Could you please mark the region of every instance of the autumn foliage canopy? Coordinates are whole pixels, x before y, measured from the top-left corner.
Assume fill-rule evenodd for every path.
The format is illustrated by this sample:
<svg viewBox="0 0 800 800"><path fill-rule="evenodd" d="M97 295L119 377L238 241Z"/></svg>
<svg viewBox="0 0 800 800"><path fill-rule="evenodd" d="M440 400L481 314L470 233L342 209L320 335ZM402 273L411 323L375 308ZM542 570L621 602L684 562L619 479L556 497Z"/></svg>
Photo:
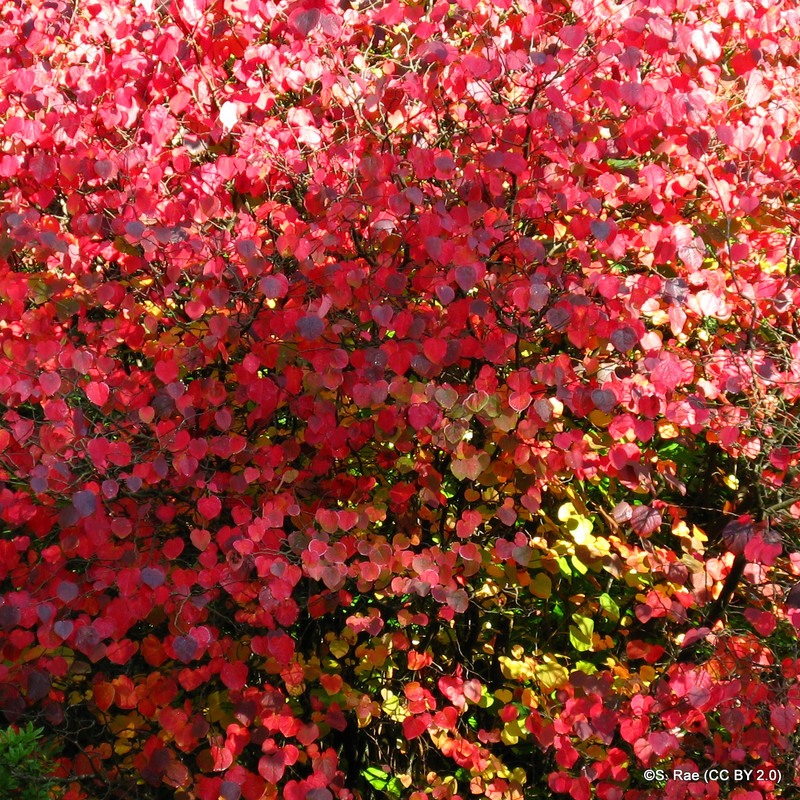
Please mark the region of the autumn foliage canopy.
<svg viewBox="0 0 800 800"><path fill-rule="evenodd" d="M800 613L800 239L800 5L792 0L374 0L1 0L0 21L0 704L6 723L41 725L59 748L58 775L65 797L203 800L647 799L796 797Z"/></svg>

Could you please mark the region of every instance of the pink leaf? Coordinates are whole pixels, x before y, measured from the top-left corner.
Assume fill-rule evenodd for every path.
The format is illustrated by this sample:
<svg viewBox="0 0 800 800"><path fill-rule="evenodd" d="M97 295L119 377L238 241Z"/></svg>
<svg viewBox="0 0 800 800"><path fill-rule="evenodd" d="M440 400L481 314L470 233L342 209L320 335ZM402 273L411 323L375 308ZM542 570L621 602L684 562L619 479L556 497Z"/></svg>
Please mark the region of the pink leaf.
<svg viewBox="0 0 800 800"><path fill-rule="evenodd" d="M563 27L558 34L559 38L569 47L576 50L586 39L586 32L583 27L576 25L569 25Z"/></svg>
<svg viewBox="0 0 800 800"><path fill-rule="evenodd" d="M42 389L47 396L51 396L57 392L61 386L62 383L61 378L57 373L49 372L40 374L39 379L39 383Z"/></svg>
<svg viewBox="0 0 800 800"><path fill-rule="evenodd" d="M285 275L279 273L267 276L263 278L259 281L259 287L264 294L269 299L277 299L286 296L288 289L288 281Z"/></svg>

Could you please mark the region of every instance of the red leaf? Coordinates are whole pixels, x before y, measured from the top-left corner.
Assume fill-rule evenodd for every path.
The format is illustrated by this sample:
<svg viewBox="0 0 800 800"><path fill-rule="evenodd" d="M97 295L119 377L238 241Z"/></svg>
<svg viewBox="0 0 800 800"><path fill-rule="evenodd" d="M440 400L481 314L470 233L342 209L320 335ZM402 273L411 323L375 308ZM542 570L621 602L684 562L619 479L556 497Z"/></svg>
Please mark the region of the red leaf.
<svg viewBox="0 0 800 800"><path fill-rule="evenodd" d="M293 639L284 633L271 631L268 635L267 640L267 646L269 651L278 661L282 665L288 665L293 657L295 652L295 644Z"/></svg>
<svg viewBox="0 0 800 800"><path fill-rule="evenodd" d="M154 369L156 376L165 384L169 384L177 380L179 373L179 369L178 365L175 361L170 359L171 360L161 360L156 363Z"/></svg>
<svg viewBox="0 0 800 800"><path fill-rule="evenodd" d="M548 784L551 790L557 793L569 793L571 789L573 781L572 777L563 772L555 772L550 774L548 780Z"/></svg>
<svg viewBox="0 0 800 800"><path fill-rule="evenodd" d="M751 562L771 566L773 565L783 549L780 541L766 541L764 534L757 534L750 539L745 546L744 553L746 559Z"/></svg>
<svg viewBox="0 0 800 800"><path fill-rule="evenodd" d="M29 167L31 174L38 183L45 183L55 175L57 167L55 159L51 156L46 154L38 153L32 157L29 163Z"/></svg>
<svg viewBox="0 0 800 800"><path fill-rule="evenodd" d="M208 530L200 529L193 529L190 534L190 539L192 543L198 550L203 551L207 548L211 540L211 535Z"/></svg>
<svg viewBox="0 0 800 800"><path fill-rule="evenodd" d="M301 726L296 735L298 741L305 746L309 745L314 742L319 738L319 730L317 725L313 723L309 723Z"/></svg>
<svg viewBox="0 0 800 800"><path fill-rule="evenodd" d="M680 748L678 739L671 733L664 731L653 731L648 736L648 741L654 753L661 758L673 753L679 752Z"/></svg>
<svg viewBox="0 0 800 800"><path fill-rule="evenodd" d="M211 753L213 760L213 767L215 771L223 771L229 768L233 762L233 755L230 750L223 746L213 745L211 748Z"/></svg>
<svg viewBox="0 0 800 800"><path fill-rule="evenodd" d="M458 711L452 706L447 706L433 716L433 723L438 727L453 731L457 725L458 715Z"/></svg>
<svg viewBox="0 0 800 800"><path fill-rule="evenodd" d="M115 697L115 690L113 685L105 681L100 680L94 683L92 689L94 702L99 710L103 712L108 711Z"/></svg>
<svg viewBox="0 0 800 800"><path fill-rule="evenodd" d="M197 506L199 511L202 516L209 520L218 516L222 508L222 504L218 496L207 496L199 499Z"/></svg>
<svg viewBox="0 0 800 800"><path fill-rule="evenodd" d="M204 314L206 310L205 304L197 300L191 300L185 303L184 309L188 317L193 320L200 319Z"/></svg>
<svg viewBox="0 0 800 800"><path fill-rule="evenodd" d="M659 529L662 523L662 518L660 513L648 505L634 506L631 512L630 522L632 527L639 535L647 537Z"/></svg>
<svg viewBox="0 0 800 800"><path fill-rule="evenodd" d="M222 667L220 674L222 682L230 689L239 690L243 689L246 683L248 675L248 668L246 664L242 662L236 662L232 663L226 662Z"/></svg>
<svg viewBox="0 0 800 800"><path fill-rule="evenodd" d="M343 681L340 675L331 675L324 672L320 677L320 682L325 689L327 694L332 695L337 694L342 689Z"/></svg>
<svg viewBox="0 0 800 800"><path fill-rule="evenodd" d="M447 342L442 339L427 339L423 345L423 352L428 360L435 364L441 364L447 352Z"/></svg>
<svg viewBox="0 0 800 800"><path fill-rule="evenodd" d="M427 653L421 653L417 651L411 650L407 653L408 663L408 669L415 671L424 669L432 663L432 656Z"/></svg>
<svg viewBox="0 0 800 800"><path fill-rule="evenodd" d="M427 427L436 419L438 412L432 404L423 403L410 406L408 410L408 418L409 422L414 429L419 431Z"/></svg>
<svg viewBox="0 0 800 800"><path fill-rule="evenodd" d="M770 710L770 721L773 726L784 735L788 735L792 733L797 726L798 720L798 712L796 708L792 706L776 706Z"/></svg>
<svg viewBox="0 0 800 800"><path fill-rule="evenodd" d="M106 658L113 663L121 665L127 664L134 655L138 652L139 648L137 644L129 639L125 639L118 642L112 642L107 645L106 652Z"/></svg>
<svg viewBox="0 0 800 800"><path fill-rule="evenodd" d="M693 369L690 365L684 366L676 361L672 360L664 360L659 363L652 372L650 377L653 384L663 391L670 391L692 379L693 373Z"/></svg>
<svg viewBox="0 0 800 800"><path fill-rule="evenodd" d="M745 616L752 625L759 635L766 637L773 633L777 626L777 619L773 613L766 611L758 611L757 609L749 608L744 611Z"/></svg>
<svg viewBox="0 0 800 800"><path fill-rule="evenodd" d="M427 712L419 715L406 718L403 722L403 728L406 739L410 740L421 736L428 728L432 722L432 718L431 714Z"/></svg>
<svg viewBox="0 0 800 800"><path fill-rule="evenodd" d="M646 715L639 717L624 717L620 723L620 734L623 739L632 744L643 737L649 726L649 719Z"/></svg>
<svg viewBox="0 0 800 800"><path fill-rule="evenodd" d="M258 765L258 771L262 778L271 784L276 785L280 781L284 774L286 766L285 756L283 750L279 750L274 753L262 756L259 760Z"/></svg>
<svg viewBox="0 0 800 800"><path fill-rule="evenodd" d="M454 706L463 710L466 706L463 689L463 681L460 677L444 676L438 680L438 686L440 690L451 702Z"/></svg>

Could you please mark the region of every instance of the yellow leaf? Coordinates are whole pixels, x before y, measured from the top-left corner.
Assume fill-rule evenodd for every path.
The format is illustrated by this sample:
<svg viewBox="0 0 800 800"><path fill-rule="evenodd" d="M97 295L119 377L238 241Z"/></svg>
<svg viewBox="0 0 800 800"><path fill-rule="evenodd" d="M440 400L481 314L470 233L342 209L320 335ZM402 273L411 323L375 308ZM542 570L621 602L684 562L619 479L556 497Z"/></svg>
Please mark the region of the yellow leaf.
<svg viewBox="0 0 800 800"><path fill-rule="evenodd" d="M501 655L498 660L499 660L503 674L510 679L527 681L533 679L535 667L533 660L529 658L525 658L522 660L515 660Z"/></svg>
<svg viewBox="0 0 800 800"><path fill-rule="evenodd" d="M560 521L565 522L573 517L578 516L578 514L574 506L570 501L560 506L557 513L557 516Z"/></svg>
<svg viewBox="0 0 800 800"><path fill-rule="evenodd" d="M594 410L589 413L589 419L592 424L599 428L604 428L608 426L612 420L612 416L597 409Z"/></svg>
<svg viewBox="0 0 800 800"><path fill-rule="evenodd" d="M672 529L672 533L677 537L690 536L690 531L688 526L682 519L673 524Z"/></svg>
<svg viewBox="0 0 800 800"><path fill-rule="evenodd" d="M523 732L520 728L518 719L505 724L503 731L501 733L501 740L507 745L516 745L520 738L524 736Z"/></svg>
<svg viewBox="0 0 800 800"><path fill-rule="evenodd" d="M651 666L647 665L640 668L639 673L640 676L645 685L649 685L656 677L657 673L655 668Z"/></svg>
<svg viewBox="0 0 800 800"><path fill-rule="evenodd" d="M521 785L525 785L527 781L527 770L523 767L517 767L512 770L511 775L512 780L515 781Z"/></svg>
<svg viewBox="0 0 800 800"><path fill-rule="evenodd" d="M410 712L402 705L399 697L387 689L382 689L381 694L383 701L381 708L390 718L396 721L401 722L409 716Z"/></svg>
<svg viewBox="0 0 800 800"><path fill-rule="evenodd" d="M567 485L565 488L565 492L567 497L572 503L576 511L576 516L588 516L589 511L580 494L576 491L574 487Z"/></svg>
<svg viewBox="0 0 800 800"><path fill-rule="evenodd" d="M665 420L661 420L657 423L658 433L662 439L674 439L680 437L680 429L672 423Z"/></svg>
<svg viewBox="0 0 800 800"><path fill-rule="evenodd" d="M522 700L522 704L529 708L538 708L538 699L532 690L527 688L523 691Z"/></svg>
<svg viewBox="0 0 800 800"><path fill-rule="evenodd" d="M739 480L734 474L728 474L723 477L723 481L727 487L733 490L738 490L739 486Z"/></svg>
<svg viewBox="0 0 800 800"><path fill-rule="evenodd" d="M153 302L149 300L145 300L142 304L147 313L154 317L158 319L162 318L164 314L164 310Z"/></svg>
<svg viewBox="0 0 800 800"><path fill-rule="evenodd" d="M350 648L346 641L338 639L330 643L329 648L330 652L335 658L339 659L348 653Z"/></svg>
<svg viewBox="0 0 800 800"><path fill-rule="evenodd" d="M127 741L118 739L114 745L114 752L118 755L123 755L129 753L131 750L131 745Z"/></svg>
<svg viewBox="0 0 800 800"><path fill-rule="evenodd" d="M151 275L150 277L144 276L134 277L130 282L130 285L138 289L144 289L150 287L154 283L154 279Z"/></svg>
<svg viewBox="0 0 800 800"><path fill-rule="evenodd" d="M689 568L691 572L698 572L702 571L704 567L703 562L700 561L693 556L686 553L679 559L683 564Z"/></svg>
<svg viewBox="0 0 800 800"><path fill-rule="evenodd" d="M546 573L541 572L534 577L530 584L530 590L533 595L542 599L546 599L550 597L552 593L552 580Z"/></svg>
<svg viewBox="0 0 800 800"><path fill-rule="evenodd" d="M562 666L550 660L545 657L545 661L535 666L534 673L543 691L548 693L565 684L569 676L567 670Z"/></svg>
<svg viewBox="0 0 800 800"><path fill-rule="evenodd" d="M513 698L513 694L510 690L506 689L500 689L494 692L494 697L502 703L507 704L511 702Z"/></svg>
<svg viewBox="0 0 800 800"><path fill-rule="evenodd" d="M494 597L500 594L501 589L500 588L495 581L490 579L485 581L481 588L475 592L474 597L480 599L484 599Z"/></svg>

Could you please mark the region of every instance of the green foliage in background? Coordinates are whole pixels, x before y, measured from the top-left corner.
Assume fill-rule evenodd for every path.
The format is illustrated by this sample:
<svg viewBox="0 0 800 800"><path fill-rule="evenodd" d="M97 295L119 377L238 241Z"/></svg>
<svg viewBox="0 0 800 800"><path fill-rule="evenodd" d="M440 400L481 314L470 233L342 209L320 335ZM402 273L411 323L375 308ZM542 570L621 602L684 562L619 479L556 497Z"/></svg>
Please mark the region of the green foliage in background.
<svg viewBox="0 0 800 800"><path fill-rule="evenodd" d="M0 732L0 797L17 800L50 800L58 795L54 781L51 776L54 767L52 749L43 744L41 740L42 728L35 728L31 722L26 727L16 730L9 728Z"/></svg>

